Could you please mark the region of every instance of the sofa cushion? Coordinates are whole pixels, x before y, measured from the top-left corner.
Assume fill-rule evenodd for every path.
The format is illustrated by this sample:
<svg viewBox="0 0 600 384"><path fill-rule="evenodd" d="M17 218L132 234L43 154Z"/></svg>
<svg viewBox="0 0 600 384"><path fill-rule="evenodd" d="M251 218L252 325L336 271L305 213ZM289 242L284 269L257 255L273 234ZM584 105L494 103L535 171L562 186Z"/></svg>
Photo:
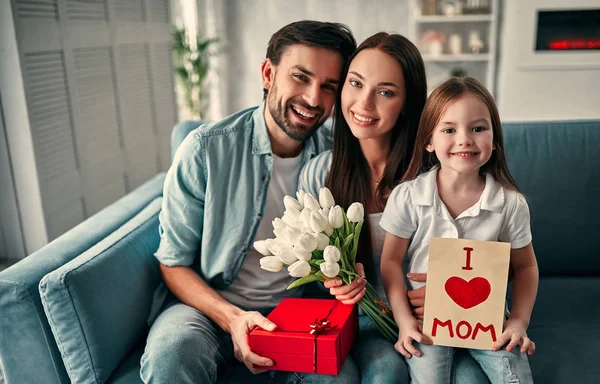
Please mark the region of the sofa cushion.
<svg viewBox="0 0 600 384"><path fill-rule="evenodd" d="M600 307L596 304L600 302L600 277L542 277L539 283L538 294L527 333L536 344L536 353L529 358L535 383L600 383L600 369L598 369L598 343L600 339L600 327L597 322L600 317ZM509 298L512 293L509 289Z"/></svg>
<svg viewBox="0 0 600 384"><path fill-rule="evenodd" d="M507 161L511 172L528 201L530 206L533 243L541 275L600 275L600 259L597 253L598 247L594 240L600 231L600 149L600 120L579 121L510 123L503 124L504 138Z"/></svg>
<svg viewBox="0 0 600 384"><path fill-rule="evenodd" d="M11 267L0 272L0 368L7 383L38 383L43 376L43 383L57 383L66 384L71 382L68 376L43 309L38 289L39 282L47 274L73 259L113 232L144 209L151 201L162 194L165 173L161 173L117 201L110 205ZM18 340L17 347L14 340Z"/></svg>
<svg viewBox="0 0 600 384"><path fill-rule="evenodd" d="M159 240L158 219L162 198L157 198L135 217L91 248L63 266L48 274L40 281L39 289L44 309L71 382L84 383L104 383L120 363L146 334L147 330L146 320L149 314L153 293L161 280L158 265L152 253L157 249Z"/></svg>

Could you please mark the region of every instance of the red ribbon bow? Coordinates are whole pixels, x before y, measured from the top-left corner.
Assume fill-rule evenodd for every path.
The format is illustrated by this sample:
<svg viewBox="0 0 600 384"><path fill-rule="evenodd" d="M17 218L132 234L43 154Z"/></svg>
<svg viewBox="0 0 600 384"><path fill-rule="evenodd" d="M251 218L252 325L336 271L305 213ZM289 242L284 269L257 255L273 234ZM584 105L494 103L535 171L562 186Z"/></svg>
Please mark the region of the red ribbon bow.
<svg viewBox="0 0 600 384"><path fill-rule="evenodd" d="M337 327L337 325L332 325L328 319L333 311L337 304L337 299L334 304L331 308L328 313L325 317L321 319L315 318L314 322L310 324L311 331L309 333L314 336L313 343L313 368L314 372L317 372L317 339L318 335L326 331L328 331Z"/></svg>

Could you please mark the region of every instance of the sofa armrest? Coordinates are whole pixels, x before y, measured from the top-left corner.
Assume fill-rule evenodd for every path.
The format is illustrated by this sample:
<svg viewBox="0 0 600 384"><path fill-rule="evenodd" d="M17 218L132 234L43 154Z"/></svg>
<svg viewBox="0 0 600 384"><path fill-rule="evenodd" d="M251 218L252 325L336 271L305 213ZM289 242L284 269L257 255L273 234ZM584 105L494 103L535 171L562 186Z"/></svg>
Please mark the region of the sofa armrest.
<svg viewBox="0 0 600 384"><path fill-rule="evenodd" d="M125 224L82 254L44 277L39 284L42 303L53 334L70 379L76 383L104 383L121 362L147 334L148 328L147 321L152 305L154 292L161 282L158 260L154 256L160 240L158 218L163 198L156 198L152 203Z"/></svg>
<svg viewBox="0 0 600 384"><path fill-rule="evenodd" d="M165 174L159 175L85 221L18 263L0 273L0 365L3 371L4 379L7 383L37 383L42 377L44 383L70 383L68 376L43 309L38 290L38 285L43 276L71 260L97 243L144 209L152 200L161 195Z"/></svg>

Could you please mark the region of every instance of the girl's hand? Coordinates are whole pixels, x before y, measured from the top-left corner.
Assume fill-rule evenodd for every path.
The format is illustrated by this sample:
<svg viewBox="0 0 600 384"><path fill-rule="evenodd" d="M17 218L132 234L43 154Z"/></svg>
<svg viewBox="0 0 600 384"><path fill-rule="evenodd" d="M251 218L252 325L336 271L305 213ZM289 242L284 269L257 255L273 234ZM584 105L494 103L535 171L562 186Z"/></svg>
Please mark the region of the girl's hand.
<svg viewBox="0 0 600 384"><path fill-rule="evenodd" d="M324 286L330 290L330 294L334 296L344 304L356 304L362 299L366 292L366 282L364 268L362 263L356 263L355 266L360 277L354 279L349 285L345 285L340 279L332 279L325 282Z"/></svg>
<svg viewBox="0 0 600 384"><path fill-rule="evenodd" d="M398 341L394 346L396 350L406 358L410 359L413 355L420 358L423 354L413 346L413 341L425 344L432 344L432 341L427 337L422 334L422 325L414 317L410 316L399 322L399 336Z"/></svg>
<svg viewBox="0 0 600 384"><path fill-rule="evenodd" d="M505 322L504 331L498 340L493 345L493 350L498 351L506 343L510 340L510 342L506 347L506 352L511 352L517 345L521 346L520 352L530 354L528 355L533 355L535 351L535 344L527 335L525 325L521 322L510 318Z"/></svg>

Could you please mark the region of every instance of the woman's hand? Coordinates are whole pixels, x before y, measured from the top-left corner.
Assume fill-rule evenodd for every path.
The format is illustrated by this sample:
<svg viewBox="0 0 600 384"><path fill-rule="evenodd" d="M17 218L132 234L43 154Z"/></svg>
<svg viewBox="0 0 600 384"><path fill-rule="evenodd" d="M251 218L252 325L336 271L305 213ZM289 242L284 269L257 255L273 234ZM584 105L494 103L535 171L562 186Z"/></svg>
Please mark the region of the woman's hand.
<svg viewBox="0 0 600 384"><path fill-rule="evenodd" d="M340 279L332 279L325 282L324 286L330 290L330 294L334 296L344 304L357 304L362 298L366 291L366 282L364 270L362 263L356 263L355 266L360 277L354 279L349 285L345 285Z"/></svg>
<svg viewBox="0 0 600 384"><path fill-rule="evenodd" d="M502 348L502 346L510 340L510 342L506 347L506 351L510 352L519 345L521 346L520 353L526 353L529 355L533 355L535 351L535 344L532 340L528 338L526 331L526 326L520 321L510 318L505 322L504 331L497 341L493 345L493 350L497 351Z"/></svg>
<svg viewBox="0 0 600 384"><path fill-rule="evenodd" d="M422 325L412 316L407 316L399 322L399 337L397 342L394 347L401 354L409 360L413 355L420 358L423 354L413 345L413 341L425 344L432 344L432 341L422 333Z"/></svg>
<svg viewBox="0 0 600 384"><path fill-rule="evenodd" d="M423 319L424 311L424 306L426 287L424 286L414 290L408 290L407 294L414 316L419 319ZM420 282L426 282L427 274L425 273L408 273L407 276L411 281Z"/></svg>

